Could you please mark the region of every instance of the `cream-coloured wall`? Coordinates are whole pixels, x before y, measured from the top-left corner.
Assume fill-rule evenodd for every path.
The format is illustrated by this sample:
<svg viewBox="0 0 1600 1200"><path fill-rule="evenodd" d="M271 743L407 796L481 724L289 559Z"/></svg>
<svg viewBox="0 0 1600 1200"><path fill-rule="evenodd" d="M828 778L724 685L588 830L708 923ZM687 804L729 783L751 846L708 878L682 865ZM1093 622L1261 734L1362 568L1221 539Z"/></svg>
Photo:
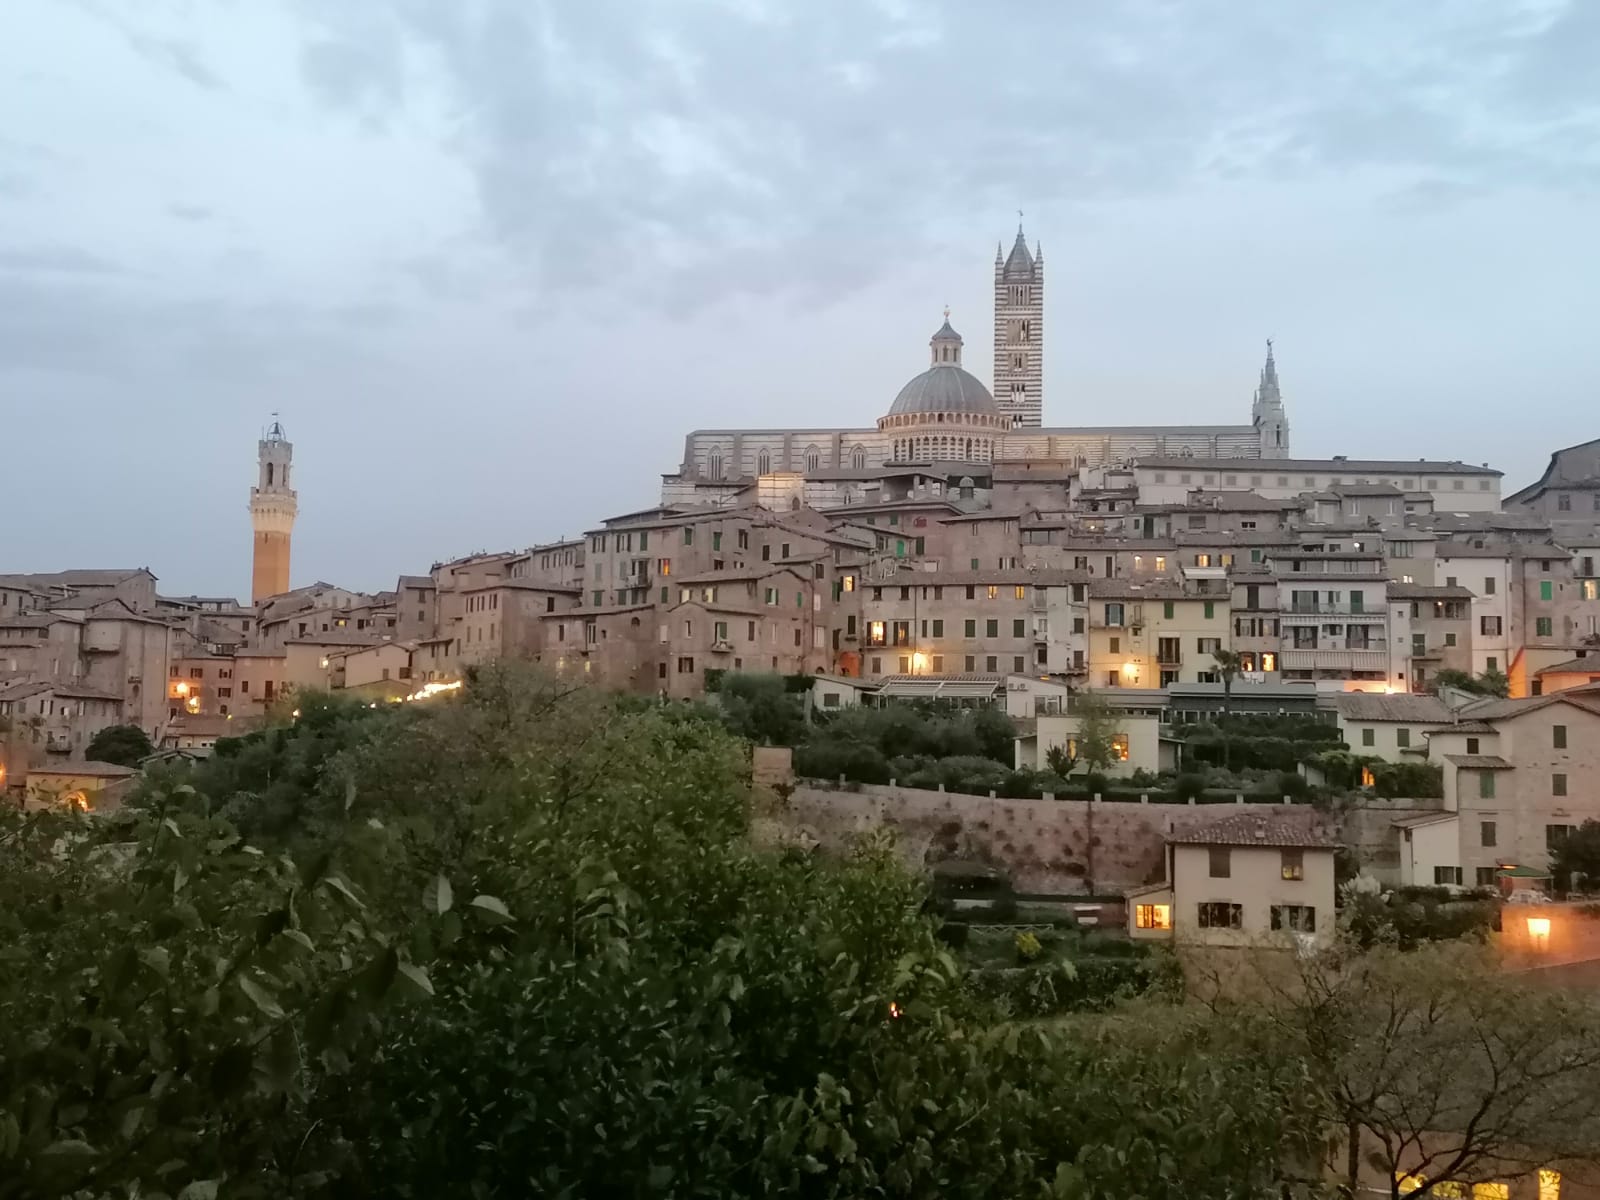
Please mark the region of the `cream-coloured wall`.
<svg viewBox="0 0 1600 1200"><path fill-rule="evenodd" d="M1473 884L1476 868L1507 862L1539 868L1548 867L1547 827L1553 825L1577 826L1589 819L1600 819L1600 797L1591 782L1600 775L1600 716L1562 701L1496 721L1499 736L1480 735L1479 748L1482 754L1497 754L1513 765L1511 770L1494 771L1495 796L1483 797L1478 786L1478 772L1456 770L1446 763L1447 801L1453 800L1462 817L1464 883ZM1465 734L1448 734L1429 750L1432 757L1464 752ZM1496 822L1496 847L1475 845L1478 823L1486 818ZM1554 746L1556 726L1565 727L1565 748ZM1566 795L1556 795L1556 775L1565 778Z"/></svg>
<svg viewBox="0 0 1600 1200"><path fill-rule="evenodd" d="M1340 735L1353 754L1377 757L1392 763L1421 761L1428 741L1420 731L1433 725L1384 721L1356 720L1340 714L1338 720ZM1403 752L1407 747L1401 745L1401 730L1405 730L1409 739L1408 746L1414 752L1408 755ZM1371 744L1367 742L1365 736L1369 731L1372 736Z"/></svg>
<svg viewBox="0 0 1600 1200"><path fill-rule="evenodd" d="M1330 849L1303 849L1304 879L1296 881L1283 880L1281 847L1230 846L1230 875L1225 878L1210 878L1208 846L1183 844L1172 847L1175 940L1217 945L1252 945L1285 939L1288 934L1275 934L1270 923L1272 905L1312 905L1316 910L1316 935L1320 941L1330 939L1335 929L1335 885L1334 856ZM1198 906L1206 901L1242 904L1240 929L1199 928Z"/></svg>
<svg viewBox="0 0 1600 1200"><path fill-rule="evenodd" d="M387 643L349 653L343 657L343 686L348 688L381 681L405 679L409 677L411 665L411 651L400 644Z"/></svg>
<svg viewBox="0 0 1600 1200"><path fill-rule="evenodd" d="M1119 714L1114 717L1114 730L1128 738L1128 756L1125 761L1113 762L1104 772L1110 776L1127 776L1140 769L1151 772L1159 771L1159 721L1153 717ZM1042 715L1037 718L1035 741L1018 741L1019 759L1026 754L1024 746L1034 746L1034 761L1018 762L1018 767L1041 769L1047 765L1047 754L1051 748L1064 747L1076 736L1079 726L1079 718L1071 715Z"/></svg>
<svg viewBox="0 0 1600 1200"><path fill-rule="evenodd" d="M861 704L861 688L829 678L820 677L813 683L811 693L814 707L821 711L832 711Z"/></svg>
<svg viewBox="0 0 1600 1200"><path fill-rule="evenodd" d="M1435 867L1461 866L1460 819L1454 814L1439 820L1398 830L1400 861L1400 882L1402 886L1420 885L1430 886L1436 883ZM1472 886L1471 871L1464 871L1463 884Z"/></svg>

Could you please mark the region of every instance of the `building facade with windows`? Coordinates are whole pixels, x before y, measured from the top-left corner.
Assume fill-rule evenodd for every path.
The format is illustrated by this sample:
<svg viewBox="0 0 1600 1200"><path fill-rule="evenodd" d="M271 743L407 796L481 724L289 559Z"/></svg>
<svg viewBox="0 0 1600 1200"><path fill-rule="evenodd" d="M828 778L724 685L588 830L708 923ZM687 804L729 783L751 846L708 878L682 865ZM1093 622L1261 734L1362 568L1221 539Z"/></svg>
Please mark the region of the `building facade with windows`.
<svg viewBox="0 0 1600 1200"><path fill-rule="evenodd" d="M1235 947L1273 947L1303 937L1326 943L1335 931L1335 853L1339 842L1315 815L1273 813L1232 814L1177 830L1167 836L1165 881L1127 892L1128 932L1134 939Z"/></svg>

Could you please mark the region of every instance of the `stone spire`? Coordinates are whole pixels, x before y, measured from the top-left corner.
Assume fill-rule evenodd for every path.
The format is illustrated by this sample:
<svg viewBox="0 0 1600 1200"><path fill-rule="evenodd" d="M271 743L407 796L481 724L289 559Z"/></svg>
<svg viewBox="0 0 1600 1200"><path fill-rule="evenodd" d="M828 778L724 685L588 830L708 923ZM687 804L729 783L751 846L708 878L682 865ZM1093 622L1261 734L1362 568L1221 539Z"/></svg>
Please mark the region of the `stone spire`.
<svg viewBox="0 0 1600 1200"><path fill-rule="evenodd" d="M1260 453L1263 458L1289 458L1289 426L1279 383L1272 340L1268 338L1266 357L1254 396L1252 408L1252 421L1260 438Z"/></svg>

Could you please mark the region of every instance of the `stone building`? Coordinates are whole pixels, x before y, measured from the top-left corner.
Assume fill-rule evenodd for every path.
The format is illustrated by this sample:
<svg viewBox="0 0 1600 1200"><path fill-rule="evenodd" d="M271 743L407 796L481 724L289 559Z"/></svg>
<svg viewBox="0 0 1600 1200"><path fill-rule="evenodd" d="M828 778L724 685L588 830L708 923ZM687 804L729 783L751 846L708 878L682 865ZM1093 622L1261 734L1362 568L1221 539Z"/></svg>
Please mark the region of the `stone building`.
<svg viewBox="0 0 1600 1200"><path fill-rule="evenodd" d="M1444 669L1472 674L1474 665L1472 605L1473 592L1459 585L1431 586L1390 582L1387 587L1390 617L1391 671L1396 675L1404 674L1412 692L1430 686L1431 677Z"/></svg>
<svg viewBox="0 0 1600 1200"><path fill-rule="evenodd" d="M1414 882L1493 887L1503 866L1514 865L1543 870L1562 839L1585 820L1600 819L1600 802L1585 784L1600 770L1600 696L1578 691L1549 696L1483 701L1462 708L1453 720L1426 731L1428 760L1441 764L1444 777L1444 809L1455 817L1453 828L1431 828L1427 854L1414 855Z"/></svg>

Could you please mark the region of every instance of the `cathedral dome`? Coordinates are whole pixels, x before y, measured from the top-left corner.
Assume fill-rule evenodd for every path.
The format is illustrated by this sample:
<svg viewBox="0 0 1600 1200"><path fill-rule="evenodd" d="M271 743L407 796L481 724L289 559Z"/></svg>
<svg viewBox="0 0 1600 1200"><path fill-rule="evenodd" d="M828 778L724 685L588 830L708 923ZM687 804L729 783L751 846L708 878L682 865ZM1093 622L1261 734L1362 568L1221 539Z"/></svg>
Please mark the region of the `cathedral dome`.
<svg viewBox="0 0 1600 1200"><path fill-rule="evenodd" d="M947 308L943 325L930 339L931 367L912 379L901 389L889 410L889 417L936 413L999 416L999 408L988 389L960 365L963 343L960 335L951 327Z"/></svg>
<svg viewBox="0 0 1600 1200"><path fill-rule="evenodd" d="M965 413L998 416L1000 410L989 390L976 378L955 363L939 363L905 383L888 411L890 416L926 413Z"/></svg>

